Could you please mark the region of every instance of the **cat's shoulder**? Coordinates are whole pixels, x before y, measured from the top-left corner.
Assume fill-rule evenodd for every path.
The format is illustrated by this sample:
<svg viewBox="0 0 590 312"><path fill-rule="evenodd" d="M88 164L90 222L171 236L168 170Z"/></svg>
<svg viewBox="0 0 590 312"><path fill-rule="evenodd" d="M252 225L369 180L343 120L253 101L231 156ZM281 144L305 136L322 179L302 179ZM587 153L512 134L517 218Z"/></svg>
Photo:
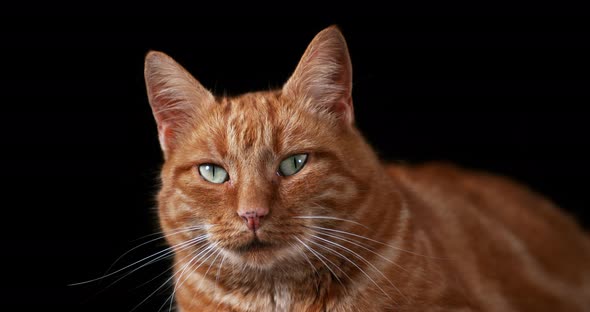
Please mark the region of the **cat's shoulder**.
<svg viewBox="0 0 590 312"><path fill-rule="evenodd" d="M384 164L387 173L391 176L397 179L410 179L419 182L429 182L434 183L445 182L445 184L455 184L469 180L495 181L495 183L503 183L516 184L511 179L503 176L486 171L463 167L450 162L440 161L431 161L431 162L412 164L402 162L396 163L388 163Z"/></svg>
<svg viewBox="0 0 590 312"><path fill-rule="evenodd" d="M488 171L463 167L453 163L437 161L418 164L385 164L386 171L391 177L399 183L419 188L434 190L449 193L474 194L486 197L500 197L506 199L510 198L522 201L537 201L547 202L546 198L524 183L517 180L511 177Z"/></svg>
<svg viewBox="0 0 590 312"><path fill-rule="evenodd" d="M387 173L391 176L398 186L409 191L422 199L429 198L438 203L468 203L463 208L476 207L491 212L497 216L506 220L528 218L543 220L548 223L547 227L565 228L573 229L576 222L573 217L565 213L551 200L527 185L510 177L481 170L465 168L451 163L443 162L432 162L421 164L389 164L385 166Z"/></svg>

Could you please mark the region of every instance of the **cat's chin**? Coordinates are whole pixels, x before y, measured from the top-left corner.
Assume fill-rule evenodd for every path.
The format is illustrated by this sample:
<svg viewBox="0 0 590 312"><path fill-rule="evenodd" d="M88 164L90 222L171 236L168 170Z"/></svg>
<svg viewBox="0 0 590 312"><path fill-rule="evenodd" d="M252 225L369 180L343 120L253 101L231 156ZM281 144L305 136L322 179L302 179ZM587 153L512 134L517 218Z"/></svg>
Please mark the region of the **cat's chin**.
<svg viewBox="0 0 590 312"><path fill-rule="evenodd" d="M277 247L272 244L267 242L264 242L256 238L247 243L235 249L235 252L239 253L239 254L258 253L272 250L273 249Z"/></svg>
<svg viewBox="0 0 590 312"><path fill-rule="evenodd" d="M281 258L280 256L283 252L283 248L275 244L261 240L256 237L240 246L230 249L231 257L236 262L260 269L269 269Z"/></svg>

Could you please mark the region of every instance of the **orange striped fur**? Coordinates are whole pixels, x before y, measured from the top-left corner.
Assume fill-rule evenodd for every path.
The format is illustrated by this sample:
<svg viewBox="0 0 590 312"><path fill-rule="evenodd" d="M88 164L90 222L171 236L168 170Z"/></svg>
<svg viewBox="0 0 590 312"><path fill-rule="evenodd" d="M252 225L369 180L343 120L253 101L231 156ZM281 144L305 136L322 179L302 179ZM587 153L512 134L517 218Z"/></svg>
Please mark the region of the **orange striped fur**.
<svg viewBox="0 0 590 312"><path fill-rule="evenodd" d="M281 90L249 93L236 97L216 98L171 58L160 52L150 52L146 58L146 83L165 158L159 202L160 222L169 244L175 247L175 297L178 310L183 312L222 311L590 311L590 240L571 218L562 214L552 203L531 191L504 178L442 164L415 166L383 165L354 125L351 91L352 71L345 41L337 28L331 27L319 33L309 46L293 75ZM277 174L280 162L290 155L308 153L307 163L299 172L290 177ZM209 182L199 175L198 165L217 164L228 172L230 178L220 185ZM259 218L259 227L252 231L238 211L260 208L267 213Z"/></svg>

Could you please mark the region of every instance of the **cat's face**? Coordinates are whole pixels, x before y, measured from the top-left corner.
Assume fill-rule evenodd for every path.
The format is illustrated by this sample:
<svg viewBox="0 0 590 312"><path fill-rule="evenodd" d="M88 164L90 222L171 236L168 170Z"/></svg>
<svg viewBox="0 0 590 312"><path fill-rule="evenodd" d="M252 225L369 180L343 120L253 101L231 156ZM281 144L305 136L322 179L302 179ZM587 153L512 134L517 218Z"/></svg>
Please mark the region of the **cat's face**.
<svg viewBox="0 0 590 312"><path fill-rule="evenodd" d="M367 146L352 124L351 75L350 63L343 37L334 27L319 34L309 46L296 71L281 91L250 93L234 98L215 98L169 57L157 52L150 53L146 60L146 79L150 100L158 125L160 139L166 158L162 173L162 189L159 196L160 221L170 243L182 250L188 240L199 241L192 248L208 246L222 253L232 261L265 269L280 261L288 261L300 257L316 227L336 227L345 220L355 220L355 213L366 199L364 195L368 187L372 157Z"/></svg>

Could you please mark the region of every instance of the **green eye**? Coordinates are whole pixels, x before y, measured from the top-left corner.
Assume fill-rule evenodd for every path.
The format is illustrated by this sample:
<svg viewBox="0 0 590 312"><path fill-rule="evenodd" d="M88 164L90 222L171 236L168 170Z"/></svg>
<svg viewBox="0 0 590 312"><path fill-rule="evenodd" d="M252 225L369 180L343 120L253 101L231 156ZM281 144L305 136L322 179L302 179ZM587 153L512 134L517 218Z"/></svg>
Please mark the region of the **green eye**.
<svg viewBox="0 0 590 312"><path fill-rule="evenodd" d="M283 160L280 164L279 169L279 173L283 176L290 176L296 173L302 169L306 162L308 155L306 154L298 154L289 157Z"/></svg>
<svg viewBox="0 0 590 312"><path fill-rule="evenodd" d="M214 164L201 164L198 168L200 175L206 180L210 182L218 184L226 182L230 178L226 170L219 166Z"/></svg>

